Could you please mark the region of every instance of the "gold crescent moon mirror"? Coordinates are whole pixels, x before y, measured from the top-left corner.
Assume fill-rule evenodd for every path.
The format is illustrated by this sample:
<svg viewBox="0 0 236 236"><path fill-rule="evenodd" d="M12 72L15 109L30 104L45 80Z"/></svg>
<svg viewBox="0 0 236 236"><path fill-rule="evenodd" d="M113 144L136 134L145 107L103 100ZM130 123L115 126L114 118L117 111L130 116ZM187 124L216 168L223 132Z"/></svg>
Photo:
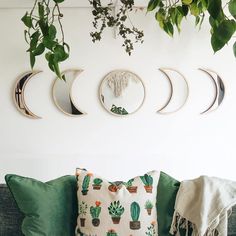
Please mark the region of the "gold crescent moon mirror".
<svg viewBox="0 0 236 236"><path fill-rule="evenodd" d="M145 88L143 83L139 76L129 71L121 70L115 70L106 75L102 81L100 85L99 92L99 96L102 106L111 114L118 116L125 116L134 113L140 109L144 102L145 98Z"/></svg>
<svg viewBox="0 0 236 236"><path fill-rule="evenodd" d="M53 99L55 104L59 110L63 113L67 115L77 117L75 116L80 116L86 114L86 113L79 108L75 102L72 95L72 88L73 84L76 79L82 72L82 70L75 69L71 69L63 72L62 74L65 75L66 81L58 79L59 78L55 79L53 86Z"/></svg>
<svg viewBox="0 0 236 236"><path fill-rule="evenodd" d="M168 96L164 104L163 104L158 108L157 113L162 114L171 114L176 112L180 110L186 104L189 94L189 88L188 83L184 75L178 71L172 68L159 68L159 69L165 77L168 83L169 91L170 91Z"/></svg>
<svg viewBox="0 0 236 236"><path fill-rule="evenodd" d="M40 119L41 117L33 113L27 105L25 101L25 90L26 86L30 79L31 79L36 75L42 72L40 71L29 71L20 76L17 80L14 87L13 94L13 99L16 107L20 112L20 113L29 118L36 119Z"/></svg>

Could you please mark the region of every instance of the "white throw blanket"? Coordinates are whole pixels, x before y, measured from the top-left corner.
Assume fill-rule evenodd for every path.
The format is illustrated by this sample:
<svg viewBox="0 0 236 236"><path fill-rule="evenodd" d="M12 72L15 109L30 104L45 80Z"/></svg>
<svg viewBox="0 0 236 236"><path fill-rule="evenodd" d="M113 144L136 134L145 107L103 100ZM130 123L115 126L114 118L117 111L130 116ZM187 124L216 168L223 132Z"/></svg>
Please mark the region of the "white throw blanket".
<svg viewBox="0 0 236 236"><path fill-rule="evenodd" d="M182 228L186 230L186 235L189 235L190 230L192 230L191 236L227 236L227 227L228 217L231 211L232 206L236 204L236 182L231 181L217 178L213 177L202 176L196 179L181 182L180 188L176 197L175 207L175 211L170 232L173 235L180 235L180 229Z"/></svg>

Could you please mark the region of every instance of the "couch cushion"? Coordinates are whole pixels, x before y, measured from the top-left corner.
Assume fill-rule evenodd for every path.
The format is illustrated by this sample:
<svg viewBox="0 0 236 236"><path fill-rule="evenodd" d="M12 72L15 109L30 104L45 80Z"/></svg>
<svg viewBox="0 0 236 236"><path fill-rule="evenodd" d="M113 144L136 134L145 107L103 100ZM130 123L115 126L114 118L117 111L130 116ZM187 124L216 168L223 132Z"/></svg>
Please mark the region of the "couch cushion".
<svg viewBox="0 0 236 236"><path fill-rule="evenodd" d="M139 176L132 179L127 182L110 182L100 177L83 170L77 168L78 188L79 212L77 230L77 236L81 235L112 236L129 236L127 235L141 236L148 235L157 236L157 219L156 202L157 186L160 174L158 171L153 171L148 173L143 176Z"/></svg>
<svg viewBox="0 0 236 236"><path fill-rule="evenodd" d="M229 217L228 224L228 236L236 236L236 206L234 206L232 212L231 216Z"/></svg>
<svg viewBox="0 0 236 236"><path fill-rule="evenodd" d="M157 206L157 210L158 214L157 213L158 225L158 230L159 236L170 236L169 232L170 226L171 228L172 219L174 211L175 200L180 184L180 182L168 175L163 172L161 172L157 191L158 192L157 197L157 202L158 202Z"/></svg>
<svg viewBox="0 0 236 236"><path fill-rule="evenodd" d="M9 190L6 186L7 185L0 185L0 236L22 236L21 229L21 224L23 219L23 215L19 210Z"/></svg>
<svg viewBox="0 0 236 236"><path fill-rule="evenodd" d="M21 227L24 235L29 236L37 236L41 235L48 236L74 236L77 214L76 182L75 176L66 176L44 183L34 179L13 175L7 175L5 178L8 186L15 199L20 210L25 216Z"/></svg>

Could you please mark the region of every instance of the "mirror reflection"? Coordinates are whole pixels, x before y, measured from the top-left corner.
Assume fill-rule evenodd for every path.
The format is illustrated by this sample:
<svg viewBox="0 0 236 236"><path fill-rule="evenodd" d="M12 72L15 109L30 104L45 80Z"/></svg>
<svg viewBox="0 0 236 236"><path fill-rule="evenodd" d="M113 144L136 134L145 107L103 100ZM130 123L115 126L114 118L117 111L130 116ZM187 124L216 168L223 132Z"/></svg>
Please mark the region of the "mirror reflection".
<svg viewBox="0 0 236 236"><path fill-rule="evenodd" d="M145 97L145 88L143 83L141 79L135 74L129 71L118 70L110 72L108 75L106 75L102 82L100 86L100 90L99 97L100 95L100 100L104 108L111 114L119 116L123 116L135 113L142 105L144 101Z"/></svg>
<svg viewBox="0 0 236 236"><path fill-rule="evenodd" d="M18 110L25 116L29 118L35 119L39 119L42 118L38 116L32 112L26 104L24 94L26 85L31 78L37 74L41 72L42 71L31 71L33 72L28 72L24 74L17 80L15 85L14 88L13 96L14 102Z"/></svg>
<svg viewBox="0 0 236 236"><path fill-rule="evenodd" d="M83 70L68 70L64 72L61 74L65 75L66 80L55 79L55 81L53 87L53 99L56 105L59 109L61 111L65 114L71 116L75 116L82 115L86 114L86 113L80 110L73 99L71 93L72 86L74 81L82 71Z"/></svg>

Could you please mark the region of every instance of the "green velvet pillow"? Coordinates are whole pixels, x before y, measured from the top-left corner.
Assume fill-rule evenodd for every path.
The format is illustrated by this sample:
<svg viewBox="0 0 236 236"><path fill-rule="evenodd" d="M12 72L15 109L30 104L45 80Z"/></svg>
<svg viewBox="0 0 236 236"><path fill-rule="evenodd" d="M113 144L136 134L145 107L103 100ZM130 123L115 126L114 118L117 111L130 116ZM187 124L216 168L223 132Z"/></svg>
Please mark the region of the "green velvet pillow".
<svg viewBox="0 0 236 236"><path fill-rule="evenodd" d="M22 225L22 231L24 235L29 236L75 236L75 231L77 216L77 198L76 194L77 188L76 178L73 176L66 176L44 183L34 179L9 174L5 176L5 180L20 210L25 216Z"/></svg>
<svg viewBox="0 0 236 236"><path fill-rule="evenodd" d="M174 212L174 208L176 196L180 185L180 182L168 175L163 172L161 172L157 190L157 209L158 229L158 236L172 236L169 232L171 226L173 214Z"/></svg>

